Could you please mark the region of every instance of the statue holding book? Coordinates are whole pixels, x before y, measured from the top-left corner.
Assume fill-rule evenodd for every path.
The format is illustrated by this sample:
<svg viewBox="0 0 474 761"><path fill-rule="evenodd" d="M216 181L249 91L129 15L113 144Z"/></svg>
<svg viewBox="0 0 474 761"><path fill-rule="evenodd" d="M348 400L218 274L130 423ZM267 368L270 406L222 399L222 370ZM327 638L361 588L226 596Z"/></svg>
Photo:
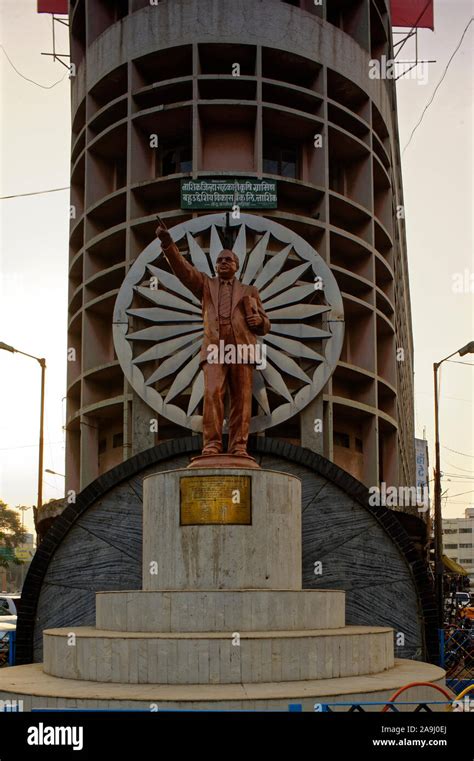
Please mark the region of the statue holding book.
<svg viewBox="0 0 474 761"><path fill-rule="evenodd" d="M160 218L156 233L161 242L164 255L174 273L189 290L201 301L204 327L204 336L200 356L200 363L204 373L203 446L202 454L195 466L225 464L220 458L223 454L222 431L223 427L225 395L229 390L230 404L228 425L229 439L226 462L245 467L258 467L247 450L252 401L252 379L254 366L258 363L257 352L257 336L262 336L270 332L270 322L263 308L257 288L243 284L235 277L240 263L234 251L224 249L219 253L216 263L217 276L212 278L197 269L183 257L162 220Z"/></svg>

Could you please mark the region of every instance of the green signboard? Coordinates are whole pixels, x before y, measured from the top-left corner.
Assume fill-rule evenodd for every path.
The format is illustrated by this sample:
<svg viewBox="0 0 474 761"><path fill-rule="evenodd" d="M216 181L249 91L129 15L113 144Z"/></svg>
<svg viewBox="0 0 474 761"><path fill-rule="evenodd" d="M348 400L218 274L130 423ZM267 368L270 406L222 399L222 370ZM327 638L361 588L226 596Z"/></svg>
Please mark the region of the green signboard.
<svg viewBox="0 0 474 761"><path fill-rule="evenodd" d="M13 548L5 547L0 547L0 558L8 562L13 562L15 558L15 552Z"/></svg>
<svg viewBox="0 0 474 761"><path fill-rule="evenodd" d="M252 178L203 178L195 180L183 179L181 183L181 209L216 209L231 210L234 204L243 209L253 208L266 209L277 209L277 181Z"/></svg>

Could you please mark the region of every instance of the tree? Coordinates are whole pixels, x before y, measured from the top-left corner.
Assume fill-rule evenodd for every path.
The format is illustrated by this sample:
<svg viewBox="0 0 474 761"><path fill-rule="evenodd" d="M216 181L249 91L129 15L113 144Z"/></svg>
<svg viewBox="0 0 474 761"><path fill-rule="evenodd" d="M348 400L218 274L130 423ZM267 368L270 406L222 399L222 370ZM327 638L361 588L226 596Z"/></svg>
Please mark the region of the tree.
<svg viewBox="0 0 474 761"><path fill-rule="evenodd" d="M15 556L14 549L26 540L26 530L22 528L20 518L17 512L9 507L4 501L0 499L0 567L8 568L10 563L22 564Z"/></svg>

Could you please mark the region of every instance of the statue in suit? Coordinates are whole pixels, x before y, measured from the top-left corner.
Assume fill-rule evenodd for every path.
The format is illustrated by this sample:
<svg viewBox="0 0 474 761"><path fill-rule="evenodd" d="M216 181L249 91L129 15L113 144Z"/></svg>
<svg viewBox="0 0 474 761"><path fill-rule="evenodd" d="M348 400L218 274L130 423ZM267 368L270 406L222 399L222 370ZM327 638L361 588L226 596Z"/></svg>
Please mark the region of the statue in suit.
<svg viewBox="0 0 474 761"><path fill-rule="evenodd" d="M202 456L222 455L222 434L225 394L228 387L230 394L229 434L228 454L253 460L247 452L247 444L251 414L253 365L257 364L256 355L257 335L262 336L270 331L270 322L263 308L258 291L254 286L243 285L235 276L239 265L238 257L230 250L221 250L216 261L217 276L212 278L198 270L183 257L171 237L162 221L155 232L161 241L163 252L174 273L189 290L201 300L204 326L204 335L200 358L201 366L204 372L203 446ZM235 348L227 352L230 346ZM228 361L229 355L234 361Z"/></svg>

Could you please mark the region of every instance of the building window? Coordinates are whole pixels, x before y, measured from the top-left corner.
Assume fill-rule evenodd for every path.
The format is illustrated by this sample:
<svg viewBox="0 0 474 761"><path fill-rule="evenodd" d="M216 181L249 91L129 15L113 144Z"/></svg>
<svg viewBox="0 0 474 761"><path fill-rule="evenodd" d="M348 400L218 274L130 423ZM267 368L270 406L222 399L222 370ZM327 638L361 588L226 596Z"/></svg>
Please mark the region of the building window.
<svg viewBox="0 0 474 761"><path fill-rule="evenodd" d="M190 144L181 144L170 147L164 147L160 153L161 176L165 176L178 173L186 173L192 171L192 149Z"/></svg>
<svg viewBox="0 0 474 761"><path fill-rule="evenodd" d="M471 565L473 562L474 561L470 558L460 558L460 561L458 561L462 564Z"/></svg>
<svg viewBox="0 0 474 761"><path fill-rule="evenodd" d="M127 177L127 169L126 160L117 157L114 161L112 173L113 179L113 186L114 190L118 190L126 185Z"/></svg>
<svg viewBox="0 0 474 761"><path fill-rule="evenodd" d="M346 187L345 182L345 174L344 167L341 163L334 161L330 161L329 170L329 185L330 189L344 196Z"/></svg>
<svg viewBox="0 0 474 761"><path fill-rule="evenodd" d="M113 448L117 448L123 446L123 433L117 433L113 435Z"/></svg>
<svg viewBox="0 0 474 761"><path fill-rule="evenodd" d="M458 549L458 544L446 544L444 545L445 549Z"/></svg>
<svg viewBox="0 0 474 761"><path fill-rule="evenodd" d="M459 531L459 533L472 533L472 528L460 528Z"/></svg>
<svg viewBox="0 0 474 761"><path fill-rule="evenodd" d="M350 439L348 434L340 432L334 432L333 437L333 441L334 445L340 446L346 448L350 448Z"/></svg>
<svg viewBox="0 0 474 761"><path fill-rule="evenodd" d="M472 543L462 544L463 543L459 544L459 548L466 549L472 548L473 546L473 544Z"/></svg>
<svg viewBox="0 0 474 761"><path fill-rule="evenodd" d="M106 439L104 438L105 439L100 439L98 445L98 453L99 455L104 453L106 450Z"/></svg>
<svg viewBox="0 0 474 761"><path fill-rule="evenodd" d="M453 534L457 533L457 529L444 529L443 532L443 534Z"/></svg>
<svg viewBox="0 0 474 761"><path fill-rule="evenodd" d="M339 8L332 5L328 3L326 14L326 18L327 22L337 27L341 27L341 12Z"/></svg>
<svg viewBox="0 0 474 761"><path fill-rule="evenodd" d="M296 179L298 175L298 155L297 150L293 147L274 144L271 144L264 147L263 162L263 172L269 174L273 174Z"/></svg>
<svg viewBox="0 0 474 761"><path fill-rule="evenodd" d="M127 16L129 11L128 4L128 0L116 0L114 9L115 21L118 21Z"/></svg>

